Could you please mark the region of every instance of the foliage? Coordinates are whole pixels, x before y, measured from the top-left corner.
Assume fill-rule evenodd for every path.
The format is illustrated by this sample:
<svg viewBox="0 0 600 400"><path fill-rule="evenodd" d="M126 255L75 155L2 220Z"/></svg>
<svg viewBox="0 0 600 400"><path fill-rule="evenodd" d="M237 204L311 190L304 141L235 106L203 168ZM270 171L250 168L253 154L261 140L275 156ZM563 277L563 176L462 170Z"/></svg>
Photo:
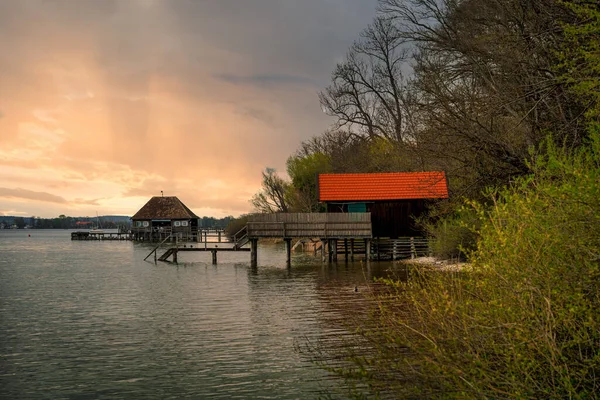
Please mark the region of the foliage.
<svg viewBox="0 0 600 400"><path fill-rule="evenodd" d="M223 218L219 218L203 216L203 217L199 218L199 227L204 228L210 228L223 229L229 225L230 221L235 218L232 216L227 216Z"/></svg>
<svg viewBox="0 0 600 400"><path fill-rule="evenodd" d="M276 170L272 168L266 168L262 175L263 179L262 188L259 192L255 194L251 200L252 205L254 206L255 210L261 213L288 212L289 210L289 201L287 197L290 184L277 175Z"/></svg>
<svg viewBox="0 0 600 400"><path fill-rule="evenodd" d="M330 158L326 155L320 152L316 152L305 156L298 155L290 157L287 161L287 170L288 174L291 178L294 191L291 195L292 197L292 208L298 212L316 212L321 211L322 206L319 201L317 194L318 174L331 172Z"/></svg>
<svg viewBox="0 0 600 400"><path fill-rule="evenodd" d="M461 273L440 272L415 267L407 281L385 281L394 292L378 296L379 306L374 327L362 333L374 347L371 353L353 358L355 368L343 370L379 393L392 393L397 397L439 398L595 398L600 388L600 244L600 128L591 133L590 147L574 152L556 148L550 139L546 147L546 156L539 157L532 167L535 175L517 179L513 186L495 194L490 208L472 204L481 224L478 246L471 255L472 266ZM391 378L402 376L403 382Z"/></svg>
<svg viewBox="0 0 600 400"><path fill-rule="evenodd" d="M558 53L561 61L559 68L562 81L566 83L572 91L578 95L587 108L587 116L597 123L600 122L600 79L600 40L600 7L596 0L570 0L563 3L579 17L581 23L575 24L568 24L564 25L565 35L565 42Z"/></svg>
<svg viewBox="0 0 600 400"><path fill-rule="evenodd" d="M457 208L457 210L451 214L435 220L428 220L425 224L425 228L428 234L432 239L432 247L433 255L442 259L449 259L466 260L467 255L471 253L477 246L478 232L480 225L477 213L466 201L465 204Z"/></svg>
<svg viewBox="0 0 600 400"><path fill-rule="evenodd" d="M311 155L320 153L326 156L329 160L329 168L331 173L343 173L364 172L365 165L369 164L369 155L368 148L369 140L363 137L347 131L337 130L331 130L301 143L300 148L295 156L300 157L307 157Z"/></svg>
<svg viewBox="0 0 600 400"><path fill-rule="evenodd" d="M597 12L592 1L523 0L456 1L452 0L379 0L379 14L350 48L346 57L333 71L331 84L319 94L323 109L334 118L333 129L344 129L354 146L343 145L345 157L331 157L333 172L355 172L433 170L446 170L454 194L480 200L483 188L506 186L514 176L529 175L530 149L537 148L551 131L554 143L574 148L580 147L586 136L584 114L592 105L575 90L568 90L576 81L589 90L594 81L575 74L564 80L565 71L582 70L587 77L598 76L597 43ZM561 52L557 51L564 42L573 44ZM562 60L565 64L562 71L555 68ZM578 51L578 45L588 50Z"/></svg>

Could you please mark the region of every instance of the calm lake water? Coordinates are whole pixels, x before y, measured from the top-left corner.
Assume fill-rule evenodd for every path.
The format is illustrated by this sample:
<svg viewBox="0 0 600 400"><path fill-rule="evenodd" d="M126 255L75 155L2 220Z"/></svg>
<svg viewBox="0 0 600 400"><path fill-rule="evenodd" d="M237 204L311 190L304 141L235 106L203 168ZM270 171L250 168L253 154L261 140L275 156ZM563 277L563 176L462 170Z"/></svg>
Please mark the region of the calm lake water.
<svg viewBox="0 0 600 400"><path fill-rule="evenodd" d="M147 244L106 241L102 242L70 241L70 231L36 230L0 230L0 399L31 399L268 398L285 399L316 398L325 391L336 391L342 384L310 361L310 356L296 350L307 342L344 334L344 323L358 302L364 301L361 292L371 275L384 275L394 265L358 262L329 265L304 254L295 254L290 268L286 268L284 246L259 244L258 268L250 268L250 253L219 253L219 265L211 266L210 253L179 253L179 265L142 261L152 247ZM354 293L355 284L362 290Z"/></svg>

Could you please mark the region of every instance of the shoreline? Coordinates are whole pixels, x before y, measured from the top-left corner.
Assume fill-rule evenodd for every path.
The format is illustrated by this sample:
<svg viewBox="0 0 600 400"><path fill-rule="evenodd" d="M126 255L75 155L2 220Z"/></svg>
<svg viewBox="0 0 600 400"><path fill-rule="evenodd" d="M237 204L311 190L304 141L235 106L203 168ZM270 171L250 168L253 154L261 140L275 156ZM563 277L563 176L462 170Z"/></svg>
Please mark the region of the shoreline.
<svg viewBox="0 0 600 400"><path fill-rule="evenodd" d="M400 261L405 264L409 264L416 265L424 267L429 267L439 271L461 272L467 268L471 264L467 262L462 262L450 259L439 259L435 257L418 257L418 258L407 260Z"/></svg>

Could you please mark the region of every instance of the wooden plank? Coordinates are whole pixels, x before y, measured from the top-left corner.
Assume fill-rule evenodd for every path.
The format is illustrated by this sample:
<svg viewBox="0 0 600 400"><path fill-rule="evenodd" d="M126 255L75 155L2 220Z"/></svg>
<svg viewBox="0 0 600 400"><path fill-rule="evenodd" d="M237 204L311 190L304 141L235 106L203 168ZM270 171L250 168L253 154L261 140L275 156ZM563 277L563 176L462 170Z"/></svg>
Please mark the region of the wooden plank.
<svg viewBox="0 0 600 400"><path fill-rule="evenodd" d="M248 223L248 237L261 238L275 237L284 238L303 238L316 237L337 239L348 238L372 238L372 233L370 213L278 213L276 214L259 214L250 217Z"/></svg>

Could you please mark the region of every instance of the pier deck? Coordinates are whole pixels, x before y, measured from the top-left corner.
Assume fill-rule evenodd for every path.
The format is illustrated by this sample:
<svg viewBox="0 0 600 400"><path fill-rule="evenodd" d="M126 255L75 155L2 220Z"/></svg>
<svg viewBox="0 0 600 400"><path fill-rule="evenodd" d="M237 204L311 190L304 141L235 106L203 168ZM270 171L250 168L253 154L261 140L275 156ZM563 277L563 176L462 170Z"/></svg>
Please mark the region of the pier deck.
<svg viewBox="0 0 600 400"><path fill-rule="evenodd" d="M79 231L71 233L71 240L83 240L87 241L104 240L133 240L133 235L130 233L116 233L106 232L102 233L98 232Z"/></svg>

